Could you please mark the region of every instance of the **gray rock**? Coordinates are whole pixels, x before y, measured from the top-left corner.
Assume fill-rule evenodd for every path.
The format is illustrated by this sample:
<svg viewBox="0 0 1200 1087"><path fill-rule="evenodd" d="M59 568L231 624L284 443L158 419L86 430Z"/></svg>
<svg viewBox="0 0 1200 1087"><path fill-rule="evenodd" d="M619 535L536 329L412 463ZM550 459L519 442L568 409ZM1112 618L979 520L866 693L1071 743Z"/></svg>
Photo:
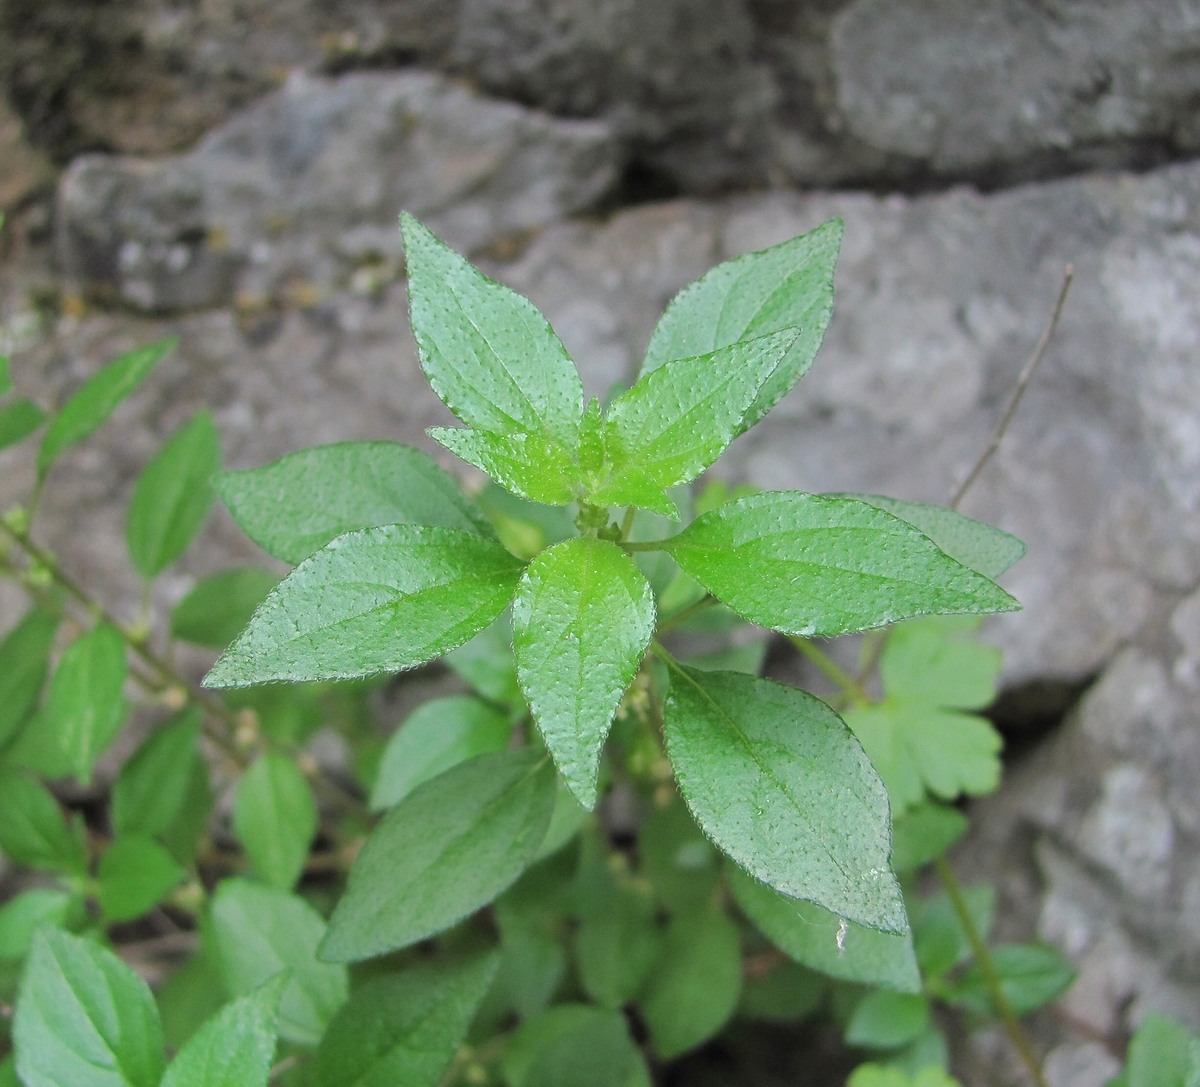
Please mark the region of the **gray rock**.
<svg viewBox="0 0 1200 1087"><path fill-rule="evenodd" d="M608 128L599 122L561 121L511 104L489 101L437 75L412 73L396 75L354 75L331 81L300 76L211 134L192 153L156 162L92 156L77 160L65 177L60 192L59 253L68 282L83 295L153 313L213 307L239 298L250 307L289 291L310 300L348 285L357 270L374 277L394 275L401 259L396 216L408 208L455 245L469 251L593 206L608 190L619 170L618 148Z"/></svg>

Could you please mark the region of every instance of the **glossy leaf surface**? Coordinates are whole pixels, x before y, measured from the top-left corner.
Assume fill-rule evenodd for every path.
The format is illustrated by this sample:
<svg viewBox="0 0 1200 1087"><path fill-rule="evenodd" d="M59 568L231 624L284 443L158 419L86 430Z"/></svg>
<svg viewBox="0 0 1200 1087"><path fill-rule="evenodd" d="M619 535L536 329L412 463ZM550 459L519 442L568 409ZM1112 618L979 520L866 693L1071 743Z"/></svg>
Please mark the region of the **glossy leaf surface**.
<svg viewBox="0 0 1200 1087"><path fill-rule="evenodd" d="M43 476L62 452L88 436L108 418L118 405L140 385L154 367L176 344L175 339L167 339L151 345L135 349L110 362L85 382L68 400L52 420L43 438L37 461L38 475Z"/></svg>
<svg viewBox="0 0 1200 1087"><path fill-rule="evenodd" d="M581 487L581 471L565 447L539 433L495 434L488 431L436 427L429 430L430 436L461 459L484 472L494 481L518 497L547 505L565 505L575 500Z"/></svg>
<svg viewBox="0 0 1200 1087"><path fill-rule="evenodd" d="M55 929L44 929L35 939L23 980L13 1025L18 1075L26 1087L158 1087L163 1065L162 1038L157 1009L148 986L115 955L92 942Z"/></svg>
<svg viewBox="0 0 1200 1087"><path fill-rule="evenodd" d="M674 359L704 354L741 340L791 327L800 328L801 334L771 378L763 386L741 424L740 431L753 425L806 373L820 345L832 313L834 272L843 232L841 220L834 219L809 232L767 249L741 256L713 268L674 299L658 323L647 350L642 373L653 371Z"/></svg>
<svg viewBox="0 0 1200 1087"><path fill-rule="evenodd" d="M317 1052L317 1087L437 1087L466 1034L475 1011L495 976L497 961L493 954L453 965L419 965L369 981L357 990L334 1018Z"/></svg>
<svg viewBox="0 0 1200 1087"><path fill-rule="evenodd" d="M654 631L655 609L650 585L626 554L610 541L581 536L549 548L534 559L524 572L513 605L513 643L520 683L545 742L569 788L582 805L590 809L596 803L600 751L624 693L636 675Z"/></svg>
<svg viewBox="0 0 1200 1087"><path fill-rule="evenodd" d="M217 490L235 520L252 540L274 557L295 565L345 532L391 524L425 525L491 534L486 520L465 495L452 476L421 450L392 442L348 442L315 447L290 454L261 468L223 473L216 481Z"/></svg>
<svg viewBox="0 0 1200 1087"><path fill-rule="evenodd" d="M790 492L768 492L729 503L700 517L665 545L682 569L742 617L771 629L804 637L841 635L924 614L1013 610L1019 606L1010 595L983 576L954 561L911 525L862 502Z"/></svg>
<svg viewBox="0 0 1200 1087"><path fill-rule="evenodd" d="M371 834L351 870L348 887L331 918L329 932L321 948L322 957L332 961L356 961L404 947L447 928L489 902L516 880L532 859L546 832L555 800L554 773L549 763L536 752L527 749L484 755L457 766L419 787L393 808Z"/></svg>
<svg viewBox="0 0 1200 1087"><path fill-rule="evenodd" d="M911 934L886 933L843 919L815 904L788 898L732 866L728 872L729 886L736 902L758 929L786 954L797 962L826 975L848 981L912 993L919 992L921 981L914 953Z"/></svg>
<svg viewBox="0 0 1200 1087"><path fill-rule="evenodd" d="M664 729L668 751L681 791L698 823L717 845L752 875L792 898L808 900L848 919L884 931L903 933L908 928L903 901L888 862L891 826L886 792L858 742L832 708L805 692L738 673L672 669Z"/></svg>
<svg viewBox="0 0 1200 1087"><path fill-rule="evenodd" d="M255 872L267 883L285 890L291 889L303 869L318 822L316 807L309 784L293 760L278 753L268 752L257 759L240 778L234 795L233 828Z"/></svg>
<svg viewBox="0 0 1200 1087"><path fill-rule="evenodd" d="M268 596L243 634L225 652L204 681L207 686L242 686L277 680L341 679L407 669L428 661L465 642L499 615L511 600L520 572L520 563L492 539L460 530L395 524L343 534L300 565Z"/></svg>
<svg viewBox="0 0 1200 1087"><path fill-rule="evenodd" d="M146 578L153 578L182 555L202 526L213 501L212 480L220 468L220 437L209 413L200 412L174 434L147 465L137 480L129 506L126 525L127 544L133 567Z"/></svg>
<svg viewBox="0 0 1200 1087"><path fill-rule="evenodd" d="M408 214L400 219L408 268L411 317L423 367L436 393L463 423L497 434L542 434L571 450L577 447L583 404L582 384L572 361L542 314L527 299L483 275Z"/></svg>

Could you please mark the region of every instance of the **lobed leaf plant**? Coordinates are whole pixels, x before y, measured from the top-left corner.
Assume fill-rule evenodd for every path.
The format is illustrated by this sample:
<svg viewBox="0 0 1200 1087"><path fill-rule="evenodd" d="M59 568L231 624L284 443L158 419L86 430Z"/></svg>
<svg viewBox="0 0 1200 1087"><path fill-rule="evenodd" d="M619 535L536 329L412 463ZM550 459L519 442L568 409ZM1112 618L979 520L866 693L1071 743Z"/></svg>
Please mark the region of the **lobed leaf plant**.
<svg viewBox="0 0 1200 1087"><path fill-rule="evenodd" d="M97 372L56 412L14 397L6 359L0 369L0 438L17 445L43 429L31 503L4 516L2 566L34 602L0 644L0 850L37 879L0 909L0 988L20 988L1 1082L82 1087L322 1087L504 1083L508 1087L638 1087L722 1031L734 1016L792 1022L826 1008L867 1056L853 1083L950 1083L935 1006L1006 1022L1054 998L1071 980L1070 966L1039 944L988 949L991 890L959 885L943 854L967 826L953 802L996 787L1000 738L978 712L994 697L1000 656L975 640L978 617L1018 606L995 581L1024 551L1013 537L947 509L875 496L690 486L806 373L830 321L840 222L717 266L673 300L652 336L638 379L604 403L586 397L574 363L542 314L403 216L413 328L427 379L461 426L431 430L434 440L491 479L471 495L426 452L390 441L345 443L298 451L264 467L222 473L214 420L202 411L170 436L133 489L126 523L130 564L148 587L190 547L217 493L249 537L291 573L242 566L202 578L173 609L158 639L148 610L125 622L69 577L31 532L38 497L55 464L100 425L171 349L169 340L127 353ZM384 741L373 720L389 677L441 658L461 686L420 706ZM792 641L834 685L822 697L761 676L768 631ZM121 959L164 933L188 952L155 994ZM152 727L114 772L96 770L135 707ZM173 662L179 644L223 650L200 688ZM818 640L865 631L859 672L845 672ZM338 732L349 755L340 774L305 750L319 729ZM63 811L57 781L107 790L102 808ZM915 874L933 863L946 891L918 896Z"/></svg>

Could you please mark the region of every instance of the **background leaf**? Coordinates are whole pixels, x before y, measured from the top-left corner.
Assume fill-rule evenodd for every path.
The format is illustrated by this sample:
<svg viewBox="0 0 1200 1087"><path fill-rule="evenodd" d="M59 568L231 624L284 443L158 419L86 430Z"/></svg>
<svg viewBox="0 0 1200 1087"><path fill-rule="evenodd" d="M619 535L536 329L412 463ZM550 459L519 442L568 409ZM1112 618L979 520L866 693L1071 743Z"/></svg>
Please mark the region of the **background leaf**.
<svg viewBox="0 0 1200 1087"><path fill-rule="evenodd" d="M346 533L300 564L266 599L243 634L227 649L204 681L206 686L243 686L277 680L342 679L407 669L426 662L465 642L502 612L513 596L521 564L494 540L464 531L420 526L393 525Z"/></svg>
<svg viewBox="0 0 1200 1087"><path fill-rule="evenodd" d="M101 622L77 639L63 654L51 682L44 713L46 726L51 729L75 776L84 784L89 783L95 760L118 734L125 720L126 708L123 691L127 668L124 640L114 627Z"/></svg>
<svg viewBox="0 0 1200 1087"><path fill-rule="evenodd" d="M624 1019L617 1013L579 1004L560 1004L522 1023L513 1034L503 1055L501 1068L505 1083L510 1087L650 1087L651 1080L640 1052L630 1037Z"/></svg>
<svg viewBox="0 0 1200 1087"><path fill-rule="evenodd" d="M170 620L170 629L173 636L191 644L223 650L242 630L250 620L255 610L278 583L279 577L257 567L239 567L222 571L202 579L173 609Z"/></svg>
<svg viewBox="0 0 1200 1087"><path fill-rule="evenodd" d="M12 861L38 868L84 874L87 866L87 855L81 823L68 824L56 800L42 784L26 774L15 770L0 770L0 850Z"/></svg>
<svg viewBox="0 0 1200 1087"><path fill-rule="evenodd" d="M790 492L768 492L735 501L702 516L665 544L682 569L742 617L773 630L806 637L838 635L883 625L921 614L1007 611L1020 606L1003 589L942 553L925 535L899 519L862 502Z"/></svg>
<svg viewBox="0 0 1200 1087"><path fill-rule="evenodd" d="M743 420L741 431L753 425L806 373L820 345L832 313L834 272L843 232L841 220L833 219L805 234L765 250L747 254L718 265L680 293L666 309L651 338L641 372L650 372L674 359L704 354L748 337L762 335L788 327L800 328L801 334L782 363L761 390Z"/></svg>
<svg viewBox="0 0 1200 1087"><path fill-rule="evenodd" d="M281 974L246 996L232 1002L204 1025L185 1045L167 1068L160 1087L267 1087L276 1043L275 1026L280 999L286 978Z"/></svg>
<svg viewBox="0 0 1200 1087"><path fill-rule="evenodd" d="M36 938L24 975L14 1019L14 1036L18 1075L26 1087L158 1087L163 1065L162 1040L157 1010L148 985L113 954L91 942L54 929L43 929Z"/></svg>
<svg viewBox="0 0 1200 1087"><path fill-rule="evenodd" d="M135 485L128 511L126 527L127 546L134 568L146 578L153 578L182 555L202 526L213 501L212 480L220 468L220 437L210 414L202 410L168 440L143 470Z"/></svg>
<svg viewBox="0 0 1200 1087"><path fill-rule="evenodd" d="M0 407L0 450L17 444L37 430L46 421L46 413L34 402L26 398L19 398Z"/></svg>
<svg viewBox="0 0 1200 1087"><path fill-rule="evenodd" d="M849 1045L880 1049L893 1049L904 1045L919 1036L929 1025L930 1013L928 1001L920 994L890 992L886 990L876 990L865 995L855 1008L847 1024L845 1039Z"/></svg>
<svg viewBox="0 0 1200 1087"><path fill-rule="evenodd" d="M72 914L80 910L81 901L63 890L47 888L34 888L19 893L0 906L0 960L19 962L28 956L36 932L42 926L65 927Z"/></svg>
<svg viewBox="0 0 1200 1087"><path fill-rule="evenodd" d="M405 445L388 442L349 442L319 446L292 453L263 467L223 473L216 481L217 491L235 520L251 539L272 556L295 565L337 537L349 531L393 524L426 525L491 534L489 524L452 477L424 452Z"/></svg>
<svg viewBox="0 0 1200 1087"><path fill-rule="evenodd" d="M788 898L731 865L727 871L729 887L738 905L759 930L781 950L797 962L831 977L911 993L919 992L921 981L914 953L912 936L881 932L853 922L845 922L835 914L812 903Z"/></svg>
<svg viewBox="0 0 1200 1087"><path fill-rule="evenodd" d="M473 1015L495 975L498 959L492 954L463 963L421 965L371 980L357 990L334 1018L317 1053L317 1087L437 1087L468 1030Z"/></svg>
<svg viewBox="0 0 1200 1087"><path fill-rule="evenodd" d="M540 434L572 451L577 449L583 405L582 383L571 359L544 317L528 300L482 274L406 213L400 219L408 270L411 319L423 367L435 392L463 423L497 434Z"/></svg>
<svg viewBox="0 0 1200 1087"><path fill-rule="evenodd" d="M682 793L699 825L725 853L756 877L790 897L814 902L849 920L886 931L902 933L908 928L902 897L889 866L890 822L886 792L856 740L832 708L805 692L738 673L673 669L664 726L668 752Z"/></svg>
<svg viewBox="0 0 1200 1087"><path fill-rule="evenodd" d="M34 606L0 641L0 752L13 739L36 706L49 667L48 660L59 625L59 619L49 611Z"/></svg>
<svg viewBox="0 0 1200 1087"><path fill-rule="evenodd" d="M1033 1011L1052 1001L1064 992L1074 980L1077 971L1057 950L1042 943L999 945L990 949L992 965L1000 981L1001 988L1013 1012L1019 1015ZM996 1014L987 985L977 963L972 963L953 986L952 999L983 1014Z"/></svg>
<svg viewBox="0 0 1200 1087"><path fill-rule="evenodd" d="M649 584L629 558L614 543L590 537L578 537L550 547L534 559L524 571L513 605L513 644L519 679L535 720L563 778L580 803L589 810L596 804L599 755L620 701L636 675L655 629L655 608Z"/></svg>
<svg viewBox="0 0 1200 1087"><path fill-rule="evenodd" d="M120 837L110 845L101 856L97 874L99 903L108 921L117 922L131 920L144 914L159 902L186 877L186 872L163 845L148 836Z"/></svg>
<svg viewBox="0 0 1200 1087"><path fill-rule="evenodd" d="M38 478L43 477L61 453L88 436L107 419L119 404L139 386L158 362L175 346L177 341L172 338L128 352L105 366L85 382L68 400L52 420L44 436L37 460Z"/></svg>
<svg viewBox="0 0 1200 1087"><path fill-rule="evenodd" d="M320 954L333 962L367 958L410 945L452 925L492 900L525 870L545 835L555 800L554 771L539 753L528 749L484 755L461 764L416 789L389 812L368 838L350 874L348 887L334 913Z"/></svg>
<svg viewBox="0 0 1200 1087"><path fill-rule="evenodd" d="M1200 1081L1200 1040L1181 1024L1158 1013L1150 1012L1138 1028L1130 1044L1127 1065L1121 1075L1110 1081L1107 1087L1153 1087L1195 1087Z"/></svg>
<svg viewBox="0 0 1200 1087"><path fill-rule="evenodd" d="M256 873L268 884L290 891L302 872L318 823L317 811L308 781L292 760L278 753L268 752L259 757L241 776L234 795L233 829Z"/></svg>

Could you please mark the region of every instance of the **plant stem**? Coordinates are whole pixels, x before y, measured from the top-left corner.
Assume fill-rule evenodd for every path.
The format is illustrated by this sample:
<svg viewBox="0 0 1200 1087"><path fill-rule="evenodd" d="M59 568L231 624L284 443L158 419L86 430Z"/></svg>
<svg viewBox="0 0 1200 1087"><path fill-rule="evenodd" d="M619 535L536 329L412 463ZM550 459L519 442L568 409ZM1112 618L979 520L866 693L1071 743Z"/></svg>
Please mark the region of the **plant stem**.
<svg viewBox="0 0 1200 1087"><path fill-rule="evenodd" d="M962 888L952 866L944 855L934 861L934 867L950 901L969 944L989 994L1006 1032L1029 1072L1035 1087L1048 1087L1040 1062L1006 995L985 942L976 928L965 899Z"/></svg>
<svg viewBox="0 0 1200 1087"><path fill-rule="evenodd" d="M690 605L686 606L669 616L659 625L656 634L661 634L684 624L696 615L701 613L716 605L718 601L712 595L707 595Z"/></svg>
<svg viewBox="0 0 1200 1087"><path fill-rule="evenodd" d="M620 545L625 551L631 552L659 551L664 550L665 540L647 541L633 541L623 540Z"/></svg>
<svg viewBox="0 0 1200 1087"><path fill-rule="evenodd" d="M843 669L827 654L808 639L797 636L789 636L789 640L798 651L810 661L829 679L836 684L843 694L853 703L860 705L867 705L871 700L864 688L863 681L856 678Z"/></svg>
<svg viewBox="0 0 1200 1087"><path fill-rule="evenodd" d="M636 515L637 509L633 506L628 506L625 511L620 529L620 542L626 542L630 536Z"/></svg>

